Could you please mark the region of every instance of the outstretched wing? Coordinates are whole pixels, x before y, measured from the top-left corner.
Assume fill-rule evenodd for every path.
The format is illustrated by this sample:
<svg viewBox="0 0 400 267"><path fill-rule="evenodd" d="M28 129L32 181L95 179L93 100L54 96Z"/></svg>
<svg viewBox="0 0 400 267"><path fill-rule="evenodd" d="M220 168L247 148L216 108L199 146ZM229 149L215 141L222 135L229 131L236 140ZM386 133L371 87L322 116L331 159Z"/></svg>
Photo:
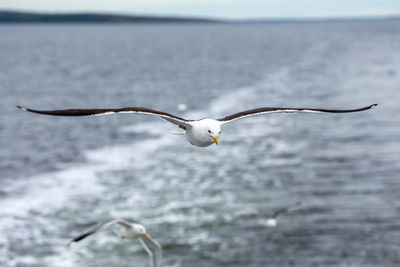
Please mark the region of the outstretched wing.
<svg viewBox="0 0 400 267"><path fill-rule="evenodd" d="M86 230L85 232L76 237L71 240L68 244L69 245L73 242L77 242L95 233L104 228L106 228L110 226L115 224L119 224L125 227L126 228L132 228L132 225L129 223L123 220L119 219L115 219L113 220L104 222L100 222Z"/></svg>
<svg viewBox="0 0 400 267"><path fill-rule="evenodd" d="M181 127L182 128L186 129L186 127L190 127L190 120L185 119L168 113L147 108L143 107L130 107L111 109L74 109L52 110L37 110L28 108L21 106L16 106L22 110L40 114L56 116L95 116L108 115L122 113L129 113L144 114L156 116L168 121Z"/></svg>
<svg viewBox="0 0 400 267"><path fill-rule="evenodd" d="M93 226L89 228L84 232L78 236L69 241L68 245L69 245L73 242L77 242L91 235L96 233L98 231L109 226L118 222L118 220L110 220L112 221L100 222Z"/></svg>
<svg viewBox="0 0 400 267"><path fill-rule="evenodd" d="M355 109L338 110L336 109L329 109L307 108L293 108L271 107L265 107L248 110L237 113L218 119L220 121L223 123L227 123L236 120L252 116L270 113L293 113L298 112L321 113L343 113L358 112L362 111L367 110L378 105L374 104L372 105L361 108Z"/></svg>
<svg viewBox="0 0 400 267"><path fill-rule="evenodd" d="M283 208L280 209L274 212L274 214L270 217L276 219L283 214L288 213L291 211L292 211L292 209L301 205L301 202L297 202L287 207Z"/></svg>
<svg viewBox="0 0 400 267"><path fill-rule="evenodd" d="M146 251L149 254L151 266L154 267L162 267L162 249L160 245L147 234L140 237L139 236L139 240Z"/></svg>
<svg viewBox="0 0 400 267"><path fill-rule="evenodd" d="M116 223L126 228L126 229L130 229L133 228L132 223L130 223L124 220L120 219L116 219L114 220L115 222Z"/></svg>

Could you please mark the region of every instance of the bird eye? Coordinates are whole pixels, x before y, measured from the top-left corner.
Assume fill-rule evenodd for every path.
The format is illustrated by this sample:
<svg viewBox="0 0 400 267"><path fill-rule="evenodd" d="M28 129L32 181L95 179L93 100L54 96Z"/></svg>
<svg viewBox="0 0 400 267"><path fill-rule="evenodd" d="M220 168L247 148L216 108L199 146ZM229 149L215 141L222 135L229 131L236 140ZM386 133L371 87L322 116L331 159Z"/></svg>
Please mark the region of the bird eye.
<svg viewBox="0 0 400 267"><path fill-rule="evenodd" d="M211 133L211 130L208 130L209 133Z"/></svg>

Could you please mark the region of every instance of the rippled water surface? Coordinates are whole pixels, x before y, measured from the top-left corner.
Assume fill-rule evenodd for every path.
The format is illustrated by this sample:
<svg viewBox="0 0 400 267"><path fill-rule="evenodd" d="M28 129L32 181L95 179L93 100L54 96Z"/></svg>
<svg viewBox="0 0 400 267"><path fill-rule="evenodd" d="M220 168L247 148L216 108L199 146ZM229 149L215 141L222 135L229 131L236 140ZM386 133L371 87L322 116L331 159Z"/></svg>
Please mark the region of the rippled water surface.
<svg viewBox="0 0 400 267"><path fill-rule="evenodd" d="M140 221L163 247L166 266L399 266L400 262L400 114L400 23L395 21L382 22L242 25L5 25L0 28L0 265L8 267L21 266L148 266L148 257L138 242L118 240L110 230L67 248L68 240L98 221L116 217ZM66 108L142 106L158 109L191 119L222 116L246 109L263 106L355 108L379 102L378 108L364 112L348 114L274 114L245 119L225 126L218 145L206 148L192 147L183 137L169 134L178 130L175 126L150 116L127 115L75 118L41 116L16 110L15 104L41 109ZM259 222L277 209L301 200L302 208L280 219L277 229L266 228ZM176 109L179 103L186 103L189 110L182 114Z"/></svg>

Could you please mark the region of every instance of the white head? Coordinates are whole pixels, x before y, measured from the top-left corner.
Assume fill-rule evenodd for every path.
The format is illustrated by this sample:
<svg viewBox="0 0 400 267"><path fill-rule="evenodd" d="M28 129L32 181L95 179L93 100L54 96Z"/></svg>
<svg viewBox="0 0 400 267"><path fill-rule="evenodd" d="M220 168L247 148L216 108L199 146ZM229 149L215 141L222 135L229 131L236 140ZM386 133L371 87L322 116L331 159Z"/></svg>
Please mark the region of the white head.
<svg viewBox="0 0 400 267"><path fill-rule="evenodd" d="M146 230L144 226L139 224L134 224L133 226L133 230L136 234L141 235L147 236L147 234Z"/></svg>
<svg viewBox="0 0 400 267"><path fill-rule="evenodd" d="M205 129L207 131L206 135L207 134L211 142L215 142L216 145L218 145L219 140L219 136L221 133L221 124L217 121L209 119L208 118L207 123Z"/></svg>
<svg viewBox="0 0 400 267"><path fill-rule="evenodd" d="M139 234L145 234L146 232L146 230L144 226L140 224L134 224L133 226L133 230Z"/></svg>

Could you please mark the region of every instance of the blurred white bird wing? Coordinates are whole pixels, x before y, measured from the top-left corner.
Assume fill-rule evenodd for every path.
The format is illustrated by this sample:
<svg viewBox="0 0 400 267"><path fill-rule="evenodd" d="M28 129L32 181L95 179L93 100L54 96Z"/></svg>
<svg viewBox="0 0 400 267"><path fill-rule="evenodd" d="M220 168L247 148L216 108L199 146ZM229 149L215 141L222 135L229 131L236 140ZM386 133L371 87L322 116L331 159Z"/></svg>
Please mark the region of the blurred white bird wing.
<svg viewBox="0 0 400 267"><path fill-rule="evenodd" d="M132 223L126 221L121 219L116 219L115 222L116 223L128 229L132 229L133 228Z"/></svg>
<svg viewBox="0 0 400 267"><path fill-rule="evenodd" d="M112 220L110 221L100 222L93 226L89 228L84 232L78 236L69 241L68 245L69 245L73 242L77 242L95 233L104 228L106 228L110 226L111 225L118 223L119 220Z"/></svg>
<svg viewBox="0 0 400 267"><path fill-rule="evenodd" d="M147 234L145 235L147 236L141 236L140 235L139 240L149 255L150 257L151 266L154 267L162 267L162 249L160 245Z"/></svg>

